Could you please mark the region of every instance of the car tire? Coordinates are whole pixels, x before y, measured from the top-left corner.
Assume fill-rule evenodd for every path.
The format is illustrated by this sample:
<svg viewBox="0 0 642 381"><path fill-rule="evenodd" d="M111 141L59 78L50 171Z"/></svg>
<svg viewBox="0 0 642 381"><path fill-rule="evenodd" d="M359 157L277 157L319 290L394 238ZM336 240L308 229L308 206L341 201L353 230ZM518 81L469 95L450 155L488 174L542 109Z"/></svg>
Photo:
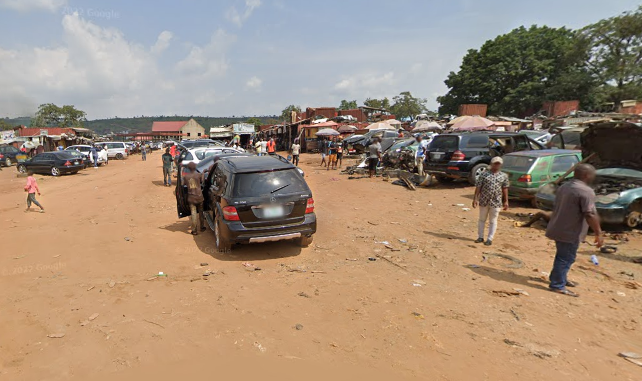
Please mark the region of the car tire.
<svg viewBox="0 0 642 381"><path fill-rule="evenodd" d="M436 179L441 183L450 183L454 182L455 179L450 177L444 176L436 176Z"/></svg>
<svg viewBox="0 0 642 381"><path fill-rule="evenodd" d="M61 174L59 169L56 167L51 167L51 168L50 172L52 176L59 176Z"/></svg>
<svg viewBox="0 0 642 381"><path fill-rule="evenodd" d="M630 228L632 229L637 227L640 223L641 217L639 212L631 212L627 217L626 221L626 225Z"/></svg>
<svg viewBox="0 0 642 381"><path fill-rule="evenodd" d="M21 164L17 166L17 168L18 172L23 174L27 172L27 169L25 165Z"/></svg>
<svg viewBox="0 0 642 381"><path fill-rule="evenodd" d="M470 172L468 180L471 185L476 185L477 179L481 174L487 171L489 167L488 164L482 163L474 166L471 172Z"/></svg>
<svg viewBox="0 0 642 381"><path fill-rule="evenodd" d="M313 236L311 235L309 236L301 236L301 237L297 239L297 244L298 242L299 247L304 248L308 247L313 241Z"/></svg>
<svg viewBox="0 0 642 381"><path fill-rule="evenodd" d="M118 160L123 160L123 154L121 153L117 153L115 157Z"/></svg>
<svg viewBox="0 0 642 381"><path fill-rule="evenodd" d="M221 235L220 228L220 218L216 218L214 226L215 242L216 248L219 253L227 253L231 252L232 247L230 241Z"/></svg>
<svg viewBox="0 0 642 381"><path fill-rule="evenodd" d="M6 158L5 161L5 166L9 167L13 164L12 163L10 158Z"/></svg>

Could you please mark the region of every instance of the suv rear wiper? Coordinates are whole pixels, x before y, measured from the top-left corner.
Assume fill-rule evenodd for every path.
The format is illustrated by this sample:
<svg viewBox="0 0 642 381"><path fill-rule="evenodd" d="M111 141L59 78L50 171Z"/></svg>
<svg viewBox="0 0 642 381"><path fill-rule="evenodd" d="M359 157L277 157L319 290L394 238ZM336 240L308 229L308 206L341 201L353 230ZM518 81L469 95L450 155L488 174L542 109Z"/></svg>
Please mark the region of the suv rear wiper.
<svg viewBox="0 0 642 381"><path fill-rule="evenodd" d="M280 187L272 191L271 190L271 194L272 194L289 186L290 185L292 184L287 184L285 185Z"/></svg>

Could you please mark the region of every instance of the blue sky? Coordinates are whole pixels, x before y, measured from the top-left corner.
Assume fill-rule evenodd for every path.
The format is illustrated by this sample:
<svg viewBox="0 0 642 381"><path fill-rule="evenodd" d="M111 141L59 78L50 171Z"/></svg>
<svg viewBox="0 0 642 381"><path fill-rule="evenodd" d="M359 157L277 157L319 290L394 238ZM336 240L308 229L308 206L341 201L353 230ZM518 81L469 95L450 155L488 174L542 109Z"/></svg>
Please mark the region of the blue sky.
<svg viewBox="0 0 642 381"><path fill-rule="evenodd" d="M363 0L220 0L146 1L104 0L0 0L0 116L32 115L39 103L73 104L87 112L90 119L118 116L161 115L205 115L212 116L277 114L288 104L316 107L338 105L341 99L356 99L360 104L367 97L390 97L407 90L420 97L427 98L429 108L437 108L435 98L446 91L443 82L449 72L457 69L466 51L518 26L535 24L576 28L636 7L640 2L629 0L541 0L534 2L499 0L399 0L395 1Z"/></svg>

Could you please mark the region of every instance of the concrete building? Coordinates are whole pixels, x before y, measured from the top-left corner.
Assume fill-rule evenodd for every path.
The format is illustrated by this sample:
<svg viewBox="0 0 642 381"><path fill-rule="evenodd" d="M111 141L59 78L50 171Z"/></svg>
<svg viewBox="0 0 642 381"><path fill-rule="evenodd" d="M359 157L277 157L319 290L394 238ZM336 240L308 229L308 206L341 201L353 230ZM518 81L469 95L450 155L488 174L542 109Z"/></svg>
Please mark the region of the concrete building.
<svg viewBox="0 0 642 381"><path fill-rule="evenodd" d="M188 121L159 121L153 122L152 129L152 133L163 133L164 137L169 139L184 140L189 140L202 138L206 137L204 126L203 127L192 118Z"/></svg>

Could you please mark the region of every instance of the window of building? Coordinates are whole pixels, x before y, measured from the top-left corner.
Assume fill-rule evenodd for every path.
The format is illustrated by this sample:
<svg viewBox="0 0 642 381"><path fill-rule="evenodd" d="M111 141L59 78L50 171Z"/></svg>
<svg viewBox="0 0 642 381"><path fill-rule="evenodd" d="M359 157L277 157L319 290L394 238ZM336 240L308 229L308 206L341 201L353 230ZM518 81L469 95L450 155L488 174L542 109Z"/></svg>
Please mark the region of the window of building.
<svg viewBox="0 0 642 381"><path fill-rule="evenodd" d="M202 136L201 135L201 133L198 133L198 137Z"/></svg>
<svg viewBox="0 0 642 381"><path fill-rule="evenodd" d="M187 135L187 137L190 137L191 133L188 132Z"/></svg>

